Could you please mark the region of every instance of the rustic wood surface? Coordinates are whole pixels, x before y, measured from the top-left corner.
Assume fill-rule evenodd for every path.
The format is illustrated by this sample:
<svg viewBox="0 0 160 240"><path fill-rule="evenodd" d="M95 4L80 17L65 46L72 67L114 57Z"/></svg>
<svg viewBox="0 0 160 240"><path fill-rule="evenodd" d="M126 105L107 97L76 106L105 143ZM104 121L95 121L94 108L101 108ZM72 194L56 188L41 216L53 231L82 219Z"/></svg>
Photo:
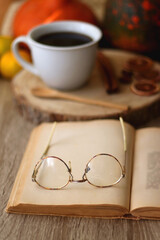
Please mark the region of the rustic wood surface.
<svg viewBox="0 0 160 240"><path fill-rule="evenodd" d="M6 205L18 170L22 156L24 151L32 129L36 125L28 121L18 114L13 102L11 87L9 82L1 79L0 82L0 146L0 181L1 185L0 190L0 240L22 240L39 239L72 240L70 239L85 240L108 240L113 239L122 240L142 240L156 240L160 239L160 221L141 220L137 221L127 220L110 220L100 219L78 218L61 217L39 216L35 216L7 214L5 210ZM158 118L146 125L148 126L160 126L160 118Z"/></svg>
<svg viewBox="0 0 160 240"><path fill-rule="evenodd" d="M37 216L32 216L14 215L5 213L5 208L17 173L21 159L31 131L35 125L27 121L17 113L16 109L13 103L12 94L9 82L4 80L0 79L0 145L0 181L1 185L0 190L0 240L28 240L39 239L72 240L99 240L112 240L116 239L119 240L156 240L160 239L160 221L156 221L140 220L141 221L115 220L91 219L61 217ZM147 124L147 126L160 126L160 117ZM8 4L11 0L8 1L0 0L0 6L6 9ZM1 12L3 13L1 7Z"/></svg>
<svg viewBox="0 0 160 240"><path fill-rule="evenodd" d="M24 70L15 77L13 81L12 88L16 104L21 114L32 121L38 123L45 121L84 120L112 118L118 118L120 114L127 121L135 126L142 124L155 116L160 116L160 93L148 97L135 95L131 90L128 84L119 84L119 89L118 93L107 94L105 89L99 69L96 66L91 77L87 84L81 88L70 92L69 93L78 97L89 99L99 100L105 102L109 102L113 104L120 104L129 107L129 110L125 110L107 107L97 106L59 99L54 99L50 98L46 99L33 96L32 89L36 87L46 87L44 83L36 76ZM109 49L101 51L106 55L113 67L117 80L120 77L122 69L127 60L135 55L135 54L119 50L107 50ZM155 62L154 67L160 70L160 64L156 63Z"/></svg>

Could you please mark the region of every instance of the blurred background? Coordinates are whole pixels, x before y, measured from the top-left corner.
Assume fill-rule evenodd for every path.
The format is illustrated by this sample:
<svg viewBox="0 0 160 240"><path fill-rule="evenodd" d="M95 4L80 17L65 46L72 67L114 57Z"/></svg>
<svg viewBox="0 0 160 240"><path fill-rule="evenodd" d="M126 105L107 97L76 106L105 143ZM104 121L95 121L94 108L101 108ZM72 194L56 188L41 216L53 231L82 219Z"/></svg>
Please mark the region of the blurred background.
<svg viewBox="0 0 160 240"><path fill-rule="evenodd" d="M0 25L1 29L0 50L0 58L2 56L13 39L21 35L26 35L31 28L43 23L49 23L58 20L79 20L91 23L99 26L103 32L103 37L99 44L100 48L111 48L125 50L151 57L152 59L160 61L160 0L82 0L4 0L0 0ZM2 76L7 77L6 73L6 61L11 60L11 54L6 57L6 58L2 64ZM29 60L28 54L25 58ZM27 54L22 52L22 56ZM5 72L3 75L3 68ZM12 77L13 73L9 76ZM8 39L9 36L12 39Z"/></svg>

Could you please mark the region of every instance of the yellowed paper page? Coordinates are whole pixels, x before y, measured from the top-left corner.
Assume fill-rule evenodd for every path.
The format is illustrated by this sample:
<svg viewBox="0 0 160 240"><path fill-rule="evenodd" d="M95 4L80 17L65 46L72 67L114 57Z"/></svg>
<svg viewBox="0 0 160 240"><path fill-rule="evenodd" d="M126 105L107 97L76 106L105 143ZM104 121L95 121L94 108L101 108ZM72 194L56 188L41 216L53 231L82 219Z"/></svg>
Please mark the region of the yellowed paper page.
<svg viewBox="0 0 160 240"><path fill-rule="evenodd" d="M17 189L10 205L15 206L19 204L53 205L90 205L90 206L107 204L112 205L114 204L129 209L130 193L130 184L132 161L132 154L134 142L134 130L130 125L125 124L127 139L127 147L128 149L127 156L126 177L122 179L120 183L112 187L106 188L97 188L91 185L86 182L82 183L69 183L64 190L45 190L32 181L31 177L35 165L39 160L47 142L51 131L52 124L48 123L49 124L44 124L37 128L37 134L34 138L34 142L30 144L32 149L28 149L24 157L23 161L27 163L18 179ZM71 160L72 168L72 173L75 179L81 179L88 161L95 155L101 153L108 153L114 155L121 163L123 166L124 162L123 140L120 122L115 120L95 120L97 121L62 123L57 123L55 131L48 154L51 155L57 156L62 159L67 163Z"/></svg>
<svg viewBox="0 0 160 240"><path fill-rule="evenodd" d="M134 159L133 176L131 206L131 211L138 208L155 207L160 207L160 129L156 128L146 128L139 130L138 129L136 133L135 144L135 152Z"/></svg>

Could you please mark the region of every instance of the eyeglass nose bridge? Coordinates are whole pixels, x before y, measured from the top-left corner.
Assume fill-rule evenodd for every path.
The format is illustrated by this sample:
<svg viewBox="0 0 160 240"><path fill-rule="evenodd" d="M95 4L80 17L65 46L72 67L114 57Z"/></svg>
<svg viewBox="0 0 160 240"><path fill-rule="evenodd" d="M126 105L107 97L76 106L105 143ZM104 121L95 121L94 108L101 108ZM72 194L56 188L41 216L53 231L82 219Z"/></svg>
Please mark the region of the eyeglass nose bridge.
<svg viewBox="0 0 160 240"><path fill-rule="evenodd" d="M85 179L75 180L73 179L69 182L82 183L87 181L87 179Z"/></svg>
<svg viewBox="0 0 160 240"><path fill-rule="evenodd" d="M68 171L70 175L69 176L69 182L82 183L87 181L86 177L85 173L86 175L86 170L82 177L82 179L75 180L71 172L72 172L71 163L69 160L69 167Z"/></svg>

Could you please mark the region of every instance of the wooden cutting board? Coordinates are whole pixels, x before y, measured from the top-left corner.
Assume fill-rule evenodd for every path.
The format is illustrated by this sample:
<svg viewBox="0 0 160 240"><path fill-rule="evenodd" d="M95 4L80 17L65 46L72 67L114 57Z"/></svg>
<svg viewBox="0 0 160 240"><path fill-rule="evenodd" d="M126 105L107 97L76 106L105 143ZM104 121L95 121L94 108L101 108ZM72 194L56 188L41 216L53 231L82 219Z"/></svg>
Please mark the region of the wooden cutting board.
<svg viewBox="0 0 160 240"><path fill-rule="evenodd" d="M142 124L147 121L155 117L160 115L160 93L150 96L146 97L142 96L138 96L131 92L130 85L120 84L120 89L118 93L112 94L107 94L104 88L100 73L96 65L91 77L87 84L83 87L77 90L69 92L77 96L84 97L90 99L94 99L129 105L130 109L128 111L124 111L117 109L102 107L84 104L70 101L54 99L43 99L33 96L30 90L35 87L45 86L41 79L28 72L24 70L15 77L12 82L12 86L13 94L17 107L22 115L33 122L38 123L45 121L81 120L85 120L105 118L118 118L120 115L124 117L125 120L129 122L135 126ZM123 66L126 61L131 57L135 56L135 54L118 50L103 50L103 53L107 55L111 62L115 71L117 77L119 77ZM155 68L160 69L160 64L155 63Z"/></svg>

